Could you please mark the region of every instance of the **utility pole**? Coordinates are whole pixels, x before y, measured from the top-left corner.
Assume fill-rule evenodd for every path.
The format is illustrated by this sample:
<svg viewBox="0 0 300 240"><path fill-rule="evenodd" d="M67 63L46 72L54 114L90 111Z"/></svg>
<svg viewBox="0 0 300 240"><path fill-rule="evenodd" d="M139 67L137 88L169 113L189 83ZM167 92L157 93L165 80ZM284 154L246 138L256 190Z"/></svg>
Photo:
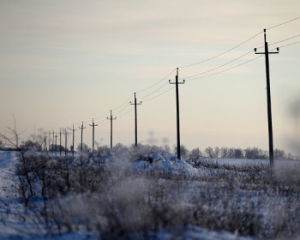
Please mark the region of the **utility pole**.
<svg viewBox="0 0 300 240"><path fill-rule="evenodd" d="M95 133L94 132L95 126L98 126L98 124L94 124L94 119L92 119L92 124L88 124L91 126L92 126L92 153L94 153L94 145Z"/></svg>
<svg viewBox="0 0 300 240"><path fill-rule="evenodd" d="M61 127L60 130L60 147L59 145L60 153L60 157L61 155Z"/></svg>
<svg viewBox="0 0 300 240"><path fill-rule="evenodd" d="M138 103L137 104L136 94L134 91L134 103L130 102L130 104L135 106L135 146L137 146L137 105L141 105L142 103L142 101L141 101Z"/></svg>
<svg viewBox="0 0 300 240"><path fill-rule="evenodd" d="M79 126L79 129L81 129L81 152L83 148L83 129L87 128L83 126L83 121L81 126Z"/></svg>
<svg viewBox="0 0 300 240"><path fill-rule="evenodd" d="M54 150L54 145L55 141L54 136L54 131L52 129L52 137L53 135L52 142L52 154Z"/></svg>
<svg viewBox="0 0 300 240"><path fill-rule="evenodd" d="M72 157L74 157L74 146L75 142L74 144L74 139L75 133L74 135L75 130L74 127L74 123L73 126L73 131L72 129L73 133L73 137L72 141L73 139L72 145L73 143L72 148Z"/></svg>
<svg viewBox="0 0 300 240"><path fill-rule="evenodd" d="M57 147L57 137L58 137L56 133L55 134L55 155L56 157Z"/></svg>
<svg viewBox="0 0 300 240"><path fill-rule="evenodd" d="M254 50L256 55L257 54L264 54L265 56L266 77L266 81L267 99L267 105L268 121L268 125L269 145L269 150L270 166L273 167L274 165L274 161L273 142L273 133L272 118L271 99L270 82L269 63L269 54L277 54L279 53L279 49L278 47L276 52L269 52L268 47L268 43L266 39L266 29L264 29L264 44L265 52L256 52L256 47Z"/></svg>
<svg viewBox="0 0 300 240"><path fill-rule="evenodd" d="M45 152L47 152L47 136L45 136L44 139L45 144L44 149Z"/></svg>
<svg viewBox="0 0 300 240"><path fill-rule="evenodd" d="M110 131L111 129L110 134L110 147L112 150L113 142L113 120L114 120L118 119L116 117L114 118L113 119L112 110L110 110L110 117L107 117L108 120L110 120Z"/></svg>
<svg viewBox="0 0 300 240"><path fill-rule="evenodd" d="M169 82L171 84L175 84L176 86L176 104L177 122L177 158L179 159L181 158L180 147L180 121L179 104L179 93L178 84L184 84L185 82L185 80L181 81L183 82L178 82L178 67L177 69L177 73L175 77L175 82L172 83L170 79Z"/></svg>
<svg viewBox="0 0 300 240"><path fill-rule="evenodd" d="M67 129L65 129L65 157L67 153L67 136L68 132L67 134Z"/></svg>
<svg viewBox="0 0 300 240"><path fill-rule="evenodd" d="M48 143L49 141L48 145L49 144L48 152L50 152L50 146L51 138L50 140L51 134L50 130L49 132L49 136Z"/></svg>

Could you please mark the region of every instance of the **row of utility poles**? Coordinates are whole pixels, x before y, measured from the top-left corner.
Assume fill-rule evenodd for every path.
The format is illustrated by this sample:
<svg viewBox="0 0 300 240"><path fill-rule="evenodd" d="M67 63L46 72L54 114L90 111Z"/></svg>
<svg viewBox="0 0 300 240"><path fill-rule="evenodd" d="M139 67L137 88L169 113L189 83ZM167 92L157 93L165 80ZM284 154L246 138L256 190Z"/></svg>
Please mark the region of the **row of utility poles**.
<svg viewBox="0 0 300 240"><path fill-rule="evenodd" d="M266 29L264 29L264 52L258 52L254 48L255 54L265 54L266 81L267 101L268 129L269 143L269 150L270 166L273 167L274 165L273 137L272 115L271 104L270 76L269 67L269 54L276 54L280 52L278 47L276 52L269 52L267 39L266 36ZM179 84L184 84L186 81L179 82L179 71L177 67L177 70L174 83L169 80L169 84L175 84L176 110L176 122L177 144L177 158L179 159L181 158L180 145L180 119L179 96ZM129 103L130 105L134 105L135 125L135 145L136 147L138 142L137 129L137 106L142 104L142 101L138 102L136 97L136 93L134 93L134 101ZM113 121L117 119L113 115L111 109L110 116L106 118L110 121L110 148L114 147L113 146ZM94 152L95 132L95 127L99 125L94 123L94 118L91 125L92 129L92 152ZM79 128L81 131L81 152L83 149L83 130L87 127L83 127L83 121L82 124ZM64 133L65 135L65 154L66 156L67 144L67 135L68 133L66 129ZM52 136L53 142L55 138L55 146L57 146L57 135L52 130ZM74 156L74 134L75 130L73 124L73 135L72 156ZM62 132L60 131L59 135L60 139L60 147L61 145L61 136ZM50 149L50 138L51 132L49 132L49 151ZM61 154L61 147L60 149L60 156ZM56 148L55 153L56 155Z"/></svg>
<svg viewBox="0 0 300 240"><path fill-rule="evenodd" d="M53 131L51 132L49 131L48 143L49 151L53 151L51 152L55 154L56 157L57 151L57 143L58 133ZM67 144L68 132L65 128L65 130L63 133L60 128L59 137L59 149L60 157L62 154L62 134L66 135L65 136L65 145L64 149L65 155L66 157L67 151ZM72 156L74 156L74 143L75 133L74 124L72 130L73 134L73 138L72 147L71 145ZM45 146L47 146L47 137L45 137L44 140ZM51 134L52 136L52 148L51 145Z"/></svg>

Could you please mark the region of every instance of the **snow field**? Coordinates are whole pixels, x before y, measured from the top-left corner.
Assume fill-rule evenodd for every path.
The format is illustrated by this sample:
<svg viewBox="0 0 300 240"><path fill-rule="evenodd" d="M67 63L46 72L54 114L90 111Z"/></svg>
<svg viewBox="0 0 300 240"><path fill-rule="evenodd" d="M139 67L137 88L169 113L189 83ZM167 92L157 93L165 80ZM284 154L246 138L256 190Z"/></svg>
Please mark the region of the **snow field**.
<svg viewBox="0 0 300 240"><path fill-rule="evenodd" d="M100 153L92 159L84 155L78 155L75 159L47 157L42 158L40 154L30 153L26 154L27 173L32 184L33 196L30 191L23 168L14 168L18 163L21 167L24 162L18 160L18 154L0 152L1 184L1 219L0 238L20 237L22 239L47 239L51 238L72 239L124 238L133 239L245 239L289 237L295 239L300 234L299 167L297 162L277 164L273 175L270 171L267 162L260 163L252 161L246 161L199 159L195 161L185 161L177 159L174 155L164 151L143 154L139 153L132 154L128 149L104 154ZM8 188L13 184L16 188Z"/></svg>

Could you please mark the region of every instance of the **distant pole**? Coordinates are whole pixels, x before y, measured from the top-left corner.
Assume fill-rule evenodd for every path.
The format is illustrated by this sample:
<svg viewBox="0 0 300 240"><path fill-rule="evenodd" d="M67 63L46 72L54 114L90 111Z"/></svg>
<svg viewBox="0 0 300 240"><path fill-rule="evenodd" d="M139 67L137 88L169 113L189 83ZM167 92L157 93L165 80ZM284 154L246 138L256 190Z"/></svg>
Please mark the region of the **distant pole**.
<svg viewBox="0 0 300 240"><path fill-rule="evenodd" d="M79 129L81 129L81 152L83 148L83 129L87 128L83 126L83 121L81 126L79 126Z"/></svg>
<svg viewBox="0 0 300 240"><path fill-rule="evenodd" d="M110 117L107 117L108 120L110 120L110 147L112 150L113 142L113 120L116 120L116 117L114 118L113 119L112 110L110 110Z"/></svg>
<svg viewBox="0 0 300 240"><path fill-rule="evenodd" d="M65 129L65 157L67 154L67 136L68 132L67 134L67 129Z"/></svg>
<svg viewBox="0 0 300 240"><path fill-rule="evenodd" d="M54 150L54 140L55 142L54 137L54 131L52 129L52 137L53 135L52 142L52 154Z"/></svg>
<svg viewBox="0 0 300 240"><path fill-rule="evenodd" d="M266 81L267 99L267 107L268 121L268 125L269 145L269 150L270 166L273 167L274 165L274 161L273 142L273 132L272 119L271 100L270 82L269 63L269 54L277 54L279 53L279 49L278 47L276 52L269 52L268 47L268 43L266 39L266 29L264 29L264 44L265 52L256 52L256 48L254 49L256 54L264 54L265 56L266 77Z"/></svg>
<svg viewBox="0 0 300 240"><path fill-rule="evenodd" d="M47 136L44 137L45 144L44 151L48 152L47 151Z"/></svg>
<svg viewBox="0 0 300 240"><path fill-rule="evenodd" d="M181 158L180 147L180 121L179 104L179 93L178 84L184 84L185 82L185 80L181 81L183 82L178 82L178 67L177 69L177 73L175 77L175 82L172 83L170 79L169 82L171 84L175 84L176 86L176 105L177 121L177 158L179 159Z"/></svg>
<svg viewBox="0 0 300 240"><path fill-rule="evenodd" d="M94 147L95 133L95 127L99 125L98 124L94 124L94 119L92 119L92 124L89 125L92 126L92 153L94 153Z"/></svg>
<svg viewBox="0 0 300 240"><path fill-rule="evenodd" d="M142 103L142 101L141 101L138 103L137 104L136 94L134 91L134 103L130 102L130 104L135 106L135 146L137 146L137 105L141 105Z"/></svg>
<svg viewBox="0 0 300 240"><path fill-rule="evenodd" d="M60 157L61 155L61 127L60 130L60 147L59 145L60 153Z"/></svg>
<svg viewBox="0 0 300 240"><path fill-rule="evenodd" d="M55 157L56 156L57 148L57 137L58 137L56 133L55 135L55 151L54 149L55 153Z"/></svg>
<svg viewBox="0 0 300 240"><path fill-rule="evenodd" d="M75 134L74 123L73 126L73 131L72 129L73 133L73 137L72 141L73 139L72 146L72 157L74 157L74 143L75 145L74 138Z"/></svg>
<svg viewBox="0 0 300 240"><path fill-rule="evenodd" d="M50 147L51 137L50 139L51 135L51 132L49 130L49 136L48 143L49 145L48 152L50 152Z"/></svg>

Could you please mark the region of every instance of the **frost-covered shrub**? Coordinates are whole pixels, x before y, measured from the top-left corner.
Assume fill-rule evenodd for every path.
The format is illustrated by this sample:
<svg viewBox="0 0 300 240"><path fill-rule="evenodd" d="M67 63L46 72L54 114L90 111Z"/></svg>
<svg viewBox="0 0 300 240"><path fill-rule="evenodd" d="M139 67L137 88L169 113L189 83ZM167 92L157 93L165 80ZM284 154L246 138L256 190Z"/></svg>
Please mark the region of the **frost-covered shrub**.
<svg viewBox="0 0 300 240"><path fill-rule="evenodd" d="M103 239L108 238L146 239L162 229L174 229L180 226L182 230L189 225L195 226L215 231L223 230L243 236L254 236L260 238L292 237L300 234L300 193L298 172L295 167L285 170L281 167L272 173L268 165L258 164L250 164L239 165L221 164L211 159L199 158L190 160L186 162L180 161L173 155L154 147L142 146L136 149L118 146L99 157L89 158L87 154L82 154L75 158L69 157L55 158L39 154L29 154L20 160L17 170L21 195L27 202L32 212L31 216L39 216L39 221L50 235L70 231L87 231ZM193 169L194 174L189 177L185 171L178 171L173 167L173 171L161 171L161 167L175 165L181 167L187 166ZM152 157L153 163L147 162L149 168L135 168L134 162L140 157ZM157 161L158 165L153 164Z"/></svg>

